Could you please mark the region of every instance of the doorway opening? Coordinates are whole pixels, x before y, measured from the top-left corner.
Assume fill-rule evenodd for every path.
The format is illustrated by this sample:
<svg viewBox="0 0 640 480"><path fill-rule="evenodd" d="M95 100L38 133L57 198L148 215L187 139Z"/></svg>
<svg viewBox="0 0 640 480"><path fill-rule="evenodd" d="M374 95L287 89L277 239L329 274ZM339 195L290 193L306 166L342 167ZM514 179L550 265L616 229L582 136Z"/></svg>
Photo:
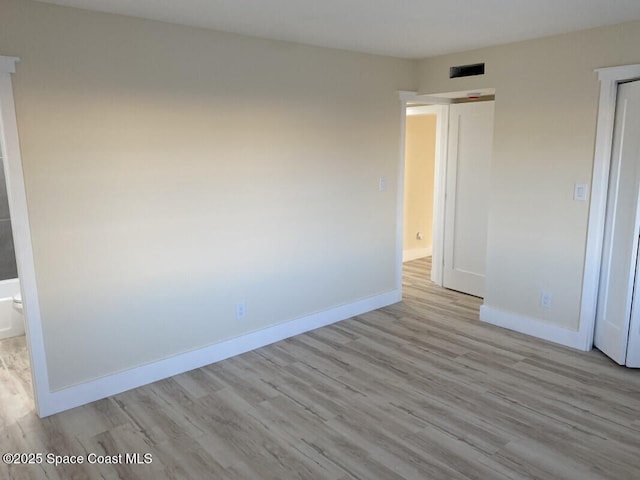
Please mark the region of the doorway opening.
<svg viewBox="0 0 640 480"><path fill-rule="evenodd" d="M437 126L438 117L442 109L436 106L411 106L406 109L405 144L404 205L403 254L403 263L422 258L431 258L433 253L434 192Z"/></svg>
<svg viewBox="0 0 640 480"><path fill-rule="evenodd" d="M22 316L22 306L12 230L10 209L6 179L5 161L2 154L2 140L0 137L0 341L4 339L24 335L24 322Z"/></svg>
<svg viewBox="0 0 640 480"><path fill-rule="evenodd" d="M18 276L11 223L10 207L7 193L6 174L6 162L3 156L2 138L0 135L0 367L0 396L5 412L9 418L18 418L33 410L33 398L31 380L31 370L25 333L21 294Z"/></svg>
<svg viewBox="0 0 640 480"><path fill-rule="evenodd" d="M437 285L480 297L484 297L484 267L486 256L486 237L489 183L489 165L492 155L494 89L483 89L473 92L455 92L431 95L418 95L407 91L400 95L403 105L403 168L401 177L404 205L401 215L403 222L401 244L403 261L431 256L431 280ZM474 210L479 204L482 208L481 213ZM472 244L465 238L473 238ZM470 229L474 235L468 235Z"/></svg>

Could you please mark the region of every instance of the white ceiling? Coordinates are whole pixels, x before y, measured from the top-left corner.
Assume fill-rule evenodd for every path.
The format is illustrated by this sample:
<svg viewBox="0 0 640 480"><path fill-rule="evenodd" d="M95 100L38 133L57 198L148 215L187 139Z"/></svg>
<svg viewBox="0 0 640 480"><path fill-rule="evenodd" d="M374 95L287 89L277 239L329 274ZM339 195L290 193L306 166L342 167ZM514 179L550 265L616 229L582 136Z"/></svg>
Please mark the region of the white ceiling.
<svg viewBox="0 0 640 480"><path fill-rule="evenodd" d="M640 19L640 0L39 0L44 2L114 13L261 37L356 51L410 58L420 58L600 26Z"/></svg>

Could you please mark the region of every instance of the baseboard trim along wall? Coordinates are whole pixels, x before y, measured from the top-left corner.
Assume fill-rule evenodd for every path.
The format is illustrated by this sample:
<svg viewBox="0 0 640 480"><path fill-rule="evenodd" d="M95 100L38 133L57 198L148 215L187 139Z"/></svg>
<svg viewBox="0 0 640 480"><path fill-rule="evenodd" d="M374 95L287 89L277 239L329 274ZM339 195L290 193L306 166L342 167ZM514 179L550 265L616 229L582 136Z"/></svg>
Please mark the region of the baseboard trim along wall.
<svg viewBox="0 0 640 480"><path fill-rule="evenodd" d="M40 416L44 417L117 394L135 388L207 365L268 345L275 342L399 302L402 298L401 289L388 292L293 320L196 350L177 355L169 358L80 384L52 392L41 392L40 401Z"/></svg>
<svg viewBox="0 0 640 480"><path fill-rule="evenodd" d="M512 330L546 340L575 349L584 350L584 341L578 331L570 330L549 324L538 319L496 309L483 304L480 309L480 320L487 323Z"/></svg>
<svg viewBox="0 0 640 480"><path fill-rule="evenodd" d="M409 261L421 258L432 256L432 247L416 249L407 250L403 250L403 260L402 258L403 263Z"/></svg>

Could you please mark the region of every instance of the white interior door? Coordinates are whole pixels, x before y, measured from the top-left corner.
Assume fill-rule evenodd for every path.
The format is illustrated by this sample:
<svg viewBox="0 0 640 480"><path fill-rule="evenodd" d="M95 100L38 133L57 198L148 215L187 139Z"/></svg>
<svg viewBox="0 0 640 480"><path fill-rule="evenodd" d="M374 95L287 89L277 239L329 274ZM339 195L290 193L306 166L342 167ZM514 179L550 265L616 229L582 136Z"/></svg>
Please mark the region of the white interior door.
<svg viewBox="0 0 640 480"><path fill-rule="evenodd" d="M494 113L494 101L454 104L450 106L448 152L446 181L443 286L452 289L484 298L485 265L490 169L492 156Z"/></svg>
<svg viewBox="0 0 640 480"><path fill-rule="evenodd" d="M596 323L594 345L619 364L625 364L630 340L630 325L638 250L640 175L640 81L635 81L619 85L617 100L605 226L605 232L596 316ZM632 342L638 342L640 333L635 331Z"/></svg>

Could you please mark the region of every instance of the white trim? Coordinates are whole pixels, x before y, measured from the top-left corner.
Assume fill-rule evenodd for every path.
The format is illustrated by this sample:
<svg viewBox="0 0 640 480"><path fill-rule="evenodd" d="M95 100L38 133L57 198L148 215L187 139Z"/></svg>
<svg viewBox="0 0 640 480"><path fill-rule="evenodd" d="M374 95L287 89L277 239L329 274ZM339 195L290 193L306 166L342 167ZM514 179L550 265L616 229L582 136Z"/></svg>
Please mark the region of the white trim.
<svg viewBox="0 0 640 480"><path fill-rule="evenodd" d="M610 167L618 83L640 78L640 64L621 66L597 69L598 77L601 83L594 160L592 183L583 279L579 326L580 349L589 350L593 347L597 301L602 254L606 212L606 206Z"/></svg>
<svg viewBox="0 0 640 480"><path fill-rule="evenodd" d="M405 250L403 252L403 263L409 261L427 257L432 256L432 248L428 247L429 248L424 248Z"/></svg>
<svg viewBox="0 0 640 480"><path fill-rule="evenodd" d="M615 83L617 88L618 83L634 80L640 78L640 64L633 64L627 65L607 67L595 69L598 75L598 79L603 83ZM615 102L614 104L614 110L615 108Z"/></svg>
<svg viewBox="0 0 640 480"><path fill-rule="evenodd" d="M35 408L39 415L42 411L41 397L49 391L47 366L43 338L32 246L20 149L11 78L11 73L15 72L16 57L0 57L0 139L6 179L18 274L22 293L27 345L30 356Z"/></svg>
<svg viewBox="0 0 640 480"><path fill-rule="evenodd" d="M546 323L534 318L493 308L483 304L480 308L480 320L484 322L521 333L533 336L572 348L579 349L584 349L582 339L578 331L571 330L562 328L552 324Z"/></svg>
<svg viewBox="0 0 640 480"><path fill-rule="evenodd" d="M397 290L401 293L402 289L403 261L404 220L405 162L406 115L408 101L415 97L415 92L400 91L398 92L400 100L400 123L399 160L397 170L397 202L396 215L396 260L395 258L396 272L395 285Z"/></svg>
<svg viewBox="0 0 640 480"><path fill-rule="evenodd" d="M418 95L414 101L414 102L418 102L430 105L448 105L453 103L453 98L446 98L433 95Z"/></svg>
<svg viewBox="0 0 640 480"><path fill-rule="evenodd" d="M415 91L398 91L397 93L401 103L405 105L411 102L414 102L417 95Z"/></svg>
<svg viewBox="0 0 640 480"><path fill-rule="evenodd" d="M4 56L0 56L0 74L11 74L15 73L16 63L20 61L18 57Z"/></svg>
<svg viewBox="0 0 640 480"><path fill-rule="evenodd" d="M290 337L297 335L401 301L401 291L395 290L345 305L290 321L196 350L87 382L42 395L40 415L44 417L132 389L253 350Z"/></svg>

